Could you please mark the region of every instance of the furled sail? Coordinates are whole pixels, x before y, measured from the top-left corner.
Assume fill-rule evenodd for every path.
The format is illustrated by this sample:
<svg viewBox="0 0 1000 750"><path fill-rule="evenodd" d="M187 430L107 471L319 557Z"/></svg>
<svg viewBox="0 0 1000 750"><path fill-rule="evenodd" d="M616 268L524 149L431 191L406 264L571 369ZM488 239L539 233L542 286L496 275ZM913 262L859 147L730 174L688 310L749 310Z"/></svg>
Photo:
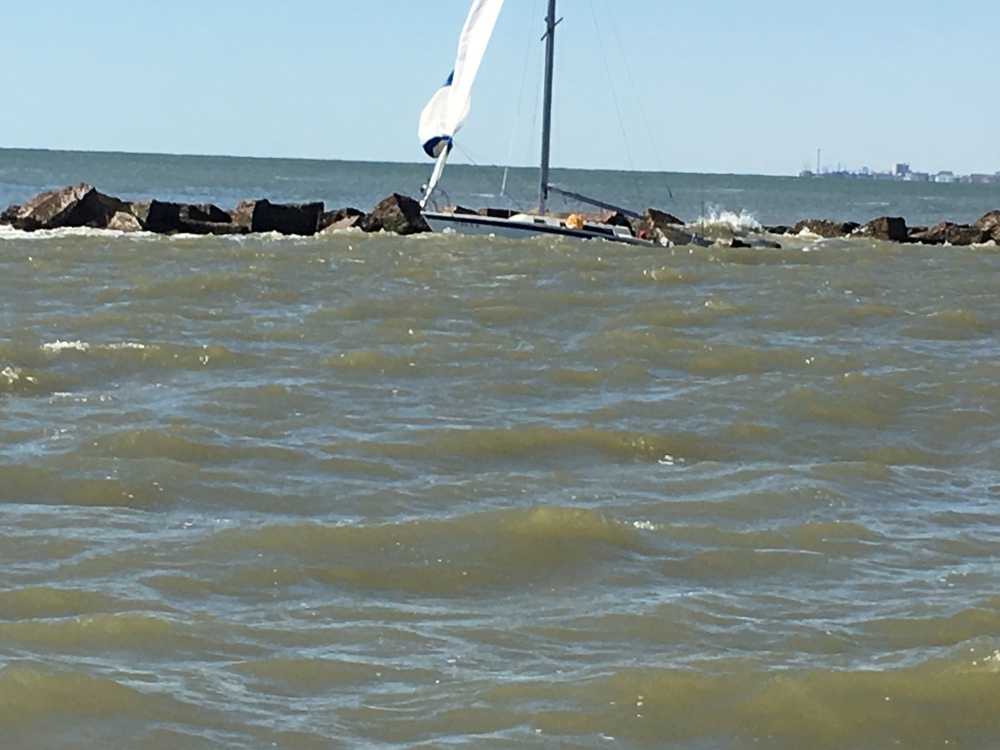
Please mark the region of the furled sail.
<svg viewBox="0 0 1000 750"><path fill-rule="evenodd" d="M434 95L422 111L419 122L418 135L425 152L438 161L425 193L424 202L429 197L440 177L455 134L462 126L469 112L472 84L477 74L504 0L473 0L460 36L454 69L443 86Z"/></svg>

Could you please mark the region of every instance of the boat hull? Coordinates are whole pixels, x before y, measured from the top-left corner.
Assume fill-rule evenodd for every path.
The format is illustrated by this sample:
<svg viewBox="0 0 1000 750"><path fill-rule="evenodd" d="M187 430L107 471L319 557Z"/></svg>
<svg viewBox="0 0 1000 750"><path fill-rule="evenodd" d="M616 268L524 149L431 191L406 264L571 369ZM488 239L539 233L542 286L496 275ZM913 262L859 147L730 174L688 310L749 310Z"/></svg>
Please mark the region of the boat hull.
<svg viewBox="0 0 1000 750"><path fill-rule="evenodd" d="M539 217L511 218L486 217L474 214L457 214L440 212L424 211L423 217L434 233L454 233L474 235L491 235L515 239L522 239L535 236L566 237L576 239L595 239L640 246L653 246L659 243L615 231L613 227L603 225L590 228L586 225L581 229L573 228L561 223Z"/></svg>

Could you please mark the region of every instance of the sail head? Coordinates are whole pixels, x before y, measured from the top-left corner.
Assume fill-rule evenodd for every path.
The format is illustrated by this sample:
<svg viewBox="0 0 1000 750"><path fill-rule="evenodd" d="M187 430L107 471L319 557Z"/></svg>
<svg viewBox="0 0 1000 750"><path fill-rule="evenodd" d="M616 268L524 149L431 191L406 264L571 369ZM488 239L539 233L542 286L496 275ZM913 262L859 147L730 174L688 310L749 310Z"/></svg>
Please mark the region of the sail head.
<svg viewBox="0 0 1000 750"><path fill-rule="evenodd" d="M479 69L504 0L473 0L460 35L454 68L443 86L436 91L422 111L419 119L418 136L425 153L436 159L446 158L454 143L454 136L464 123L470 111L472 86ZM424 199L432 192L437 180L432 179ZM439 178L443 163L434 171Z"/></svg>

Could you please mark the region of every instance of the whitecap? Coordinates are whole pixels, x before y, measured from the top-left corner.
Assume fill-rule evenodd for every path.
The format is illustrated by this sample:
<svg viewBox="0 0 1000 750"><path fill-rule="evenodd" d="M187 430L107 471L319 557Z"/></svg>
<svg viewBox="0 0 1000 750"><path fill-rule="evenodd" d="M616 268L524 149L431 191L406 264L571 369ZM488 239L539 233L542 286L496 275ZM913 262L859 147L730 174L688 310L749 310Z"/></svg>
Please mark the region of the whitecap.
<svg viewBox="0 0 1000 750"><path fill-rule="evenodd" d="M728 228L734 231L761 231L762 226L752 213L744 208L738 213L724 209L718 206L708 205L699 219L687 226L692 227L705 227Z"/></svg>
<svg viewBox="0 0 1000 750"><path fill-rule="evenodd" d="M44 352L57 353L68 350L74 350L84 352L90 350L90 344L82 341L67 341L57 340L57 341L43 344L41 348Z"/></svg>

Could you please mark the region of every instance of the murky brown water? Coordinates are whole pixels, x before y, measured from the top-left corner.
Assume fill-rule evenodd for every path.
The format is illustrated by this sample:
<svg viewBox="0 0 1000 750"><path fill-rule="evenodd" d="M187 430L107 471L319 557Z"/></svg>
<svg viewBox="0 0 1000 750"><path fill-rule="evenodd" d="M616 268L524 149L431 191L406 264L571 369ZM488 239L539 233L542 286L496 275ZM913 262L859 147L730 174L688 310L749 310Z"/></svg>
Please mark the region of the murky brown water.
<svg viewBox="0 0 1000 750"><path fill-rule="evenodd" d="M0 352L0 732L7 747L142 748L515 747L839 748L990 747L1000 735L1000 597L997 592L1000 501L1000 311L997 248L923 248L854 241L791 240L783 250L641 249L594 244L348 235L311 239L131 238L74 232L27 236L0 233L0 283L4 328Z"/></svg>

